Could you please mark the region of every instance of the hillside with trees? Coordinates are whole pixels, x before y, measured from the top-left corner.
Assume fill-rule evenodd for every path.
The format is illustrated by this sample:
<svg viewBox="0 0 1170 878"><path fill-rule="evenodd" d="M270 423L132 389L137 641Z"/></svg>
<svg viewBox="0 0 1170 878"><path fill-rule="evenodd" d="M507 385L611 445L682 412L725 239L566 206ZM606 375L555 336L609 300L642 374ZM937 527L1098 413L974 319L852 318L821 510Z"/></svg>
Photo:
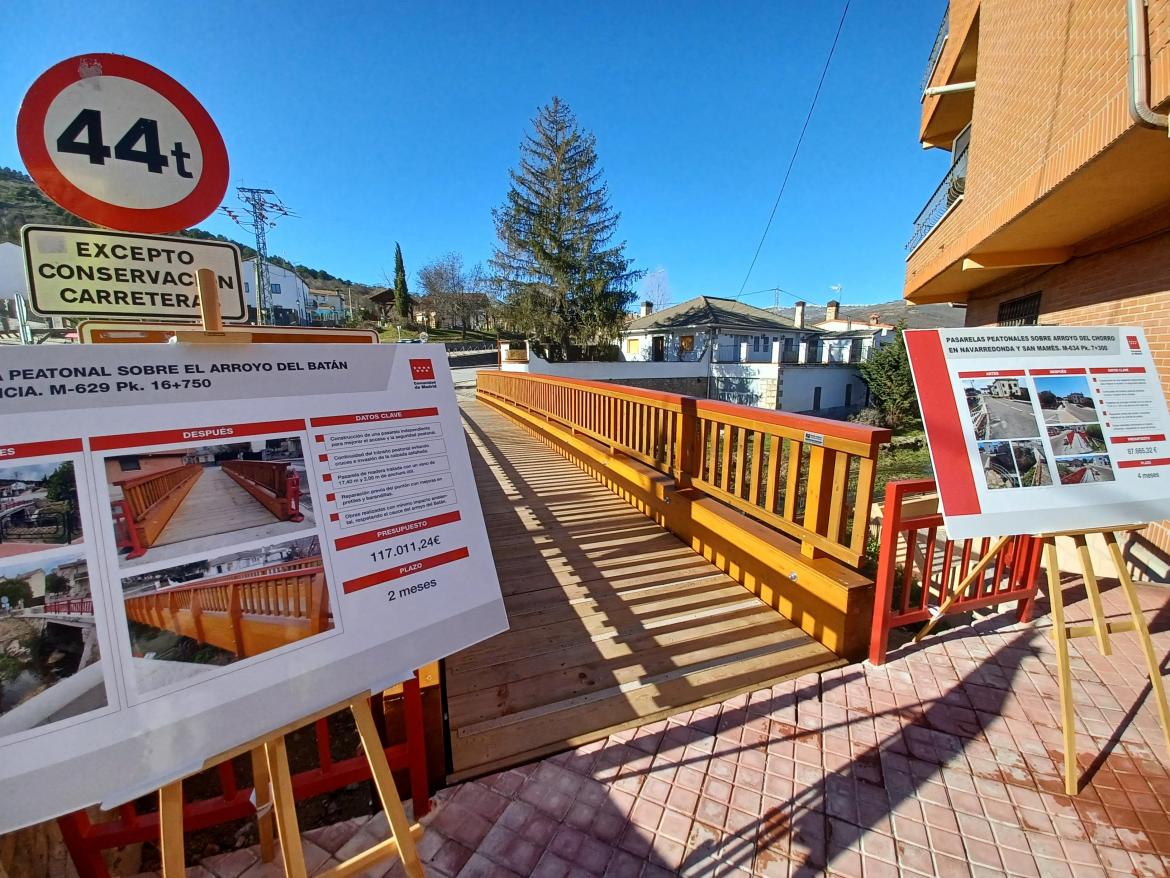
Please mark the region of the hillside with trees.
<svg viewBox="0 0 1170 878"><path fill-rule="evenodd" d="M92 228L93 225L65 211L46 197L26 174L12 168L0 167L0 241L19 244L21 226L28 224L60 225ZM270 255L270 262L298 273L309 287L320 289L348 291L353 292L355 308L379 288L338 277L327 271L294 263L282 257ZM256 256L254 248L234 239L193 228L176 233L180 237L233 243L240 249L242 260Z"/></svg>

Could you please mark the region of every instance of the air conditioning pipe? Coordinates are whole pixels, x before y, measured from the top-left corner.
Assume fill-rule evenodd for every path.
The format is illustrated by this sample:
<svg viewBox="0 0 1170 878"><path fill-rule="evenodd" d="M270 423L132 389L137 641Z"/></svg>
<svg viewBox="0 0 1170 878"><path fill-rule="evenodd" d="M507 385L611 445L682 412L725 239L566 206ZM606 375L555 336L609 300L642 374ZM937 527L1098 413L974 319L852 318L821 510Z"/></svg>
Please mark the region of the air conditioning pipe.
<svg viewBox="0 0 1170 878"><path fill-rule="evenodd" d="M931 96L972 91L976 88L976 81L970 81L926 88L923 92L924 96Z"/></svg>
<svg viewBox="0 0 1170 878"><path fill-rule="evenodd" d="M1153 129L1170 129L1170 116L1154 112L1149 104L1148 42L1146 9L1147 4L1146 0L1128 0L1127 13L1128 46L1129 54L1129 107L1131 118L1139 125Z"/></svg>

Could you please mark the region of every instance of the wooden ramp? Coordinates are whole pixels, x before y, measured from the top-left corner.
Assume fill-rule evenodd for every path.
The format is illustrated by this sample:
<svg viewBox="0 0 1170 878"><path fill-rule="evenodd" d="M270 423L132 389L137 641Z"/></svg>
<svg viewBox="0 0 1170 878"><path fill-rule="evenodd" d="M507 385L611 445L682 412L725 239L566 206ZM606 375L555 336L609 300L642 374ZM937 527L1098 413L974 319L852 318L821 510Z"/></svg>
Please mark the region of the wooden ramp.
<svg viewBox="0 0 1170 878"><path fill-rule="evenodd" d="M672 535L488 405L465 398L462 408L480 495L511 625L510 630L446 660L446 688L454 779L480 774L605 736L612 732L840 663L838 657L775 612Z"/></svg>

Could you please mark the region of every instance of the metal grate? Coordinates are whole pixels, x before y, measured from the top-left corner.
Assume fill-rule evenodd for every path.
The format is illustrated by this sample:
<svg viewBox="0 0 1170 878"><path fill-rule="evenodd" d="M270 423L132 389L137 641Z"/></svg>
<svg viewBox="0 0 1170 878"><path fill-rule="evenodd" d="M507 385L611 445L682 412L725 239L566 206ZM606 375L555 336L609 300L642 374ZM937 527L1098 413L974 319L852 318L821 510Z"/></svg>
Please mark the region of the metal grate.
<svg viewBox="0 0 1170 878"><path fill-rule="evenodd" d="M999 305L997 315L997 326L1028 326L1037 325L1040 313L1041 292L1037 292L1026 296L1003 302Z"/></svg>

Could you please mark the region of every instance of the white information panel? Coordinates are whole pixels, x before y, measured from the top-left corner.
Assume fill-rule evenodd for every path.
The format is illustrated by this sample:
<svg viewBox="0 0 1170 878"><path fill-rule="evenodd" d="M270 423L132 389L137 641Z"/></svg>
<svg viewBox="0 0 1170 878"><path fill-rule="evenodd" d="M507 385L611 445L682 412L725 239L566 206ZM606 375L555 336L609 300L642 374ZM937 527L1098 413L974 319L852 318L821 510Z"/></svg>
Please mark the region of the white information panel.
<svg viewBox="0 0 1170 878"><path fill-rule="evenodd" d="M907 331L905 336L949 536L954 539L1115 527L1170 518L1170 422L1163 387L1140 327L1046 327L1016 328L976 327L961 329Z"/></svg>
<svg viewBox="0 0 1170 878"><path fill-rule="evenodd" d="M0 352L0 833L98 802L111 807L195 770L213 756L362 691L375 691L407 678L413 670L508 627L444 351L440 345L169 345L24 347Z"/></svg>

